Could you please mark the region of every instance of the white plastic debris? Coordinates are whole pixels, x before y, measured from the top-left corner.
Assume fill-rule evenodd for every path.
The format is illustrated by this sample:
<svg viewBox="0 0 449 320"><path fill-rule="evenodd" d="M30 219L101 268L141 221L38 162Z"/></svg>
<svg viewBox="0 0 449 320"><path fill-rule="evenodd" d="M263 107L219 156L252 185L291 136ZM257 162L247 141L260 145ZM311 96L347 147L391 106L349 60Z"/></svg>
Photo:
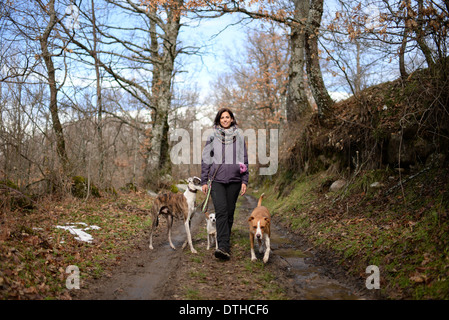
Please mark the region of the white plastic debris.
<svg viewBox="0 0 449 320"><path fill-rule="evenodd" d="M95 225L90 226L83 222L79 222L75 223L71 223L65 226L56 225L56 229L57 228L69 231L71 234L75 235L75 239L79 241L90 243L93 241L93 237L85 231L92 230L97 230L101 229L101 228ZM85 227L80 228L79 225L83 226Z"/></svg>

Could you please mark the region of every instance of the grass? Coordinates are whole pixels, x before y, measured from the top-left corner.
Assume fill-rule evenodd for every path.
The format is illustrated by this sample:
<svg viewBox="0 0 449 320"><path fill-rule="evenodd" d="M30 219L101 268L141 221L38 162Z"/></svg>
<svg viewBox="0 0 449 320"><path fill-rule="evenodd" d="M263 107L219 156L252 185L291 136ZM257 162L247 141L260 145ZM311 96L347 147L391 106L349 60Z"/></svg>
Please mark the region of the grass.
<svg viewBox="0 0 449 320"><path fill-rule="evenodd" d="M398 181L390 182L388 178L393 172L380 170L363 172L347 189L343 200L336 200L339 195L321 191L324 179L321 173L299 179L291 183L291 193L278 199L276 185L265 186L260 192L264 192L267 196L264 203L271 211L293 230L306 236L318 247L336 252L340 258L340 263L346 266L353 274L365 277L364 269L370 264L378 265L381 271L381 292L383 296L393 299L449 299L449 293L449 187L446 169L434 169L426 174L421 175L404 185L404 193L399 189L386 198L383 193ZM369 185L375 181L382 181L386 186L380 190L370 189Z"/></svg>
<svg viewBox="0 0 449 320"><path fill-rule="evenodd" d="M231 261L222 262L213 257L214 249L206 250L206 245L207 241L202 230L194 237L202 241L194 246L198 251L198 255L192 256L189 255L183 256L183 269L178 272L185 283L183 290L179 295L181 299L219 299L228 300L253 299L273 300L288 299L282 289L281 284L277 282L275 277L269 266L265 265L262 261L252 262L249 253L249 239L246 218L246 212L242 212L240 205L238 202L231 239L232 249Z"/></svg>
<svg viewBox="0 0 449 320"><path fill-rule="evenodd" d="M17 211L2 214L2 229L0 233L0 299L70 299L70 293L65 284L67 266L72 265L78 266L80 270L81 281L92 277L96 278L101 276L123 253L133 247L133 242L151 223L147 210L151 205L151 200L143 194L135 193L126 193L116 197L90 198L88 202L76 199L67 199L56 201L42 201L38 208L26 213ZM83 222L89 225L97 225L102 229L86 231L94 237L93 243L79 242L68 231L55 228L56 225L63 225L74 222Z"/></svg>

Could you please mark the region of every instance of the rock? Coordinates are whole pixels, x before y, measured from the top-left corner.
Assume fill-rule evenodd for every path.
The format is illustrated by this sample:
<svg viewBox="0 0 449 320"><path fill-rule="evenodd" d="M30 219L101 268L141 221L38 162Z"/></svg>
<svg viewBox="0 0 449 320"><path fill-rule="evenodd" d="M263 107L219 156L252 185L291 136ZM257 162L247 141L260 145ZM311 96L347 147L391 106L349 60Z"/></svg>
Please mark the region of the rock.
<svg viewBox="0 0 449 320"><path fill-rule="evenodd" d="M435 148L432 143L423 139L418 137L413 143L413 147L416 157L417 160L421 163L425 163L425 161L434 150Z"/></svg>
<svg viewBox="0 0 449 320"><path fill-rule="evenodd" d="M383 183L379 182L375 181L377 182L373 182L370 186L372 188L377 189L381 188L385 186Z"/></svg>
<svg viewBox="0 0 449 320"><path fill-rule="evenodd" d="M335 192L336 192L342 189L346 184L346 180L342 179L341 179L334 181L331 185L328 191Z"/></svg>
<svg viewBox="0 0 449 320"><path fill-rule="evenodd" d="M390 165L397 166L400 160L401 167L407 167L414 164L419 163L424 163L426 158L433 152L434 148L432 143L422 138L410 133L406 134L405 131L403 137L400 133L395 134L391 134L388 144L387 151L387 161Z"/></svg>
<svg viewBox="0 0 449 320"><path fill-rule="evenodd" d="M388 145L387 150L387 162L394 166L398 165L400 158L401 166L407 166L411 163L415 163L415 155L414 151L413 142L402 138L400 134L391 134ZM400 154L399 153L399 147L401 147Z"/></svg>
<svg viewBox="0 0 449 320"><path fill-rule="evenodd" d="M148 190L147 193L150 197L152 197L156 198L157 197L157 193L153 192L152 190Z"/></svg>
<svg viewBox="0 0 449 320"><path fill-rule="evenodd" d="M436 167L440 167L444 165L445 159L445 155L440 153L433 153L431 154L430 154L426 161L426 162L425 166L428 167L432 166Z"/></svg>

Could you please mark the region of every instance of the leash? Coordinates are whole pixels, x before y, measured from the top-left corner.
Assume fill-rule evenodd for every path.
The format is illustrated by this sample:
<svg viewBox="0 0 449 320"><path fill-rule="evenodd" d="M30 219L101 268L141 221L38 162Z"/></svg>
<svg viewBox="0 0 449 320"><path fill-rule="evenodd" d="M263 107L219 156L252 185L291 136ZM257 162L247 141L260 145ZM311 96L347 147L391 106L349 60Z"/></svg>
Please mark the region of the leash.
<svg viewBox="0 0 449 320"><path fill-rule="evenodd" d="M208 185L208 189L205 200L204 201L202 205L202 210L200 211L204 214L206 213L208 204L210 197L211 189L213 180L214 180L217 173L222 164L221 162L220 164L216 170L215 171L214 175L213 175L212 179L209 179L207 185Z"/></svg>

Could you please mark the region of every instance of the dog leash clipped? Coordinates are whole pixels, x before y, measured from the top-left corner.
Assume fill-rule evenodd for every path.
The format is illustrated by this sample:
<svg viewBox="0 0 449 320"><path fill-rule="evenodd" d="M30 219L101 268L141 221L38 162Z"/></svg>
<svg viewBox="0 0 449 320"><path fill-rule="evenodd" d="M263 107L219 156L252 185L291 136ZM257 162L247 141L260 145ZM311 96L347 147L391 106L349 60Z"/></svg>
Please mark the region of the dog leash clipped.
<svg viewBox="0 0 449 320"><path fill-rule="evenodd" d="M201 212L204 214L206 213L207 209L207 207L210 195L211 187L211 182L209 185L210 179L208 182L208 190L206 196L206 197L203 203Z"/></svg>
<svg viewBox="0 0 449 320"><path fill-rule="evenodd" d="M209 179L207 185L208 185L208 189L205 200L204 201L202 205L202 210L200 211L204 214L206 213L208 204L210 197L211 189L213 180L214 180L217 173L222 164L221 162L220 164L215 171L214 175L213 175L212 179Z"/></svg>

